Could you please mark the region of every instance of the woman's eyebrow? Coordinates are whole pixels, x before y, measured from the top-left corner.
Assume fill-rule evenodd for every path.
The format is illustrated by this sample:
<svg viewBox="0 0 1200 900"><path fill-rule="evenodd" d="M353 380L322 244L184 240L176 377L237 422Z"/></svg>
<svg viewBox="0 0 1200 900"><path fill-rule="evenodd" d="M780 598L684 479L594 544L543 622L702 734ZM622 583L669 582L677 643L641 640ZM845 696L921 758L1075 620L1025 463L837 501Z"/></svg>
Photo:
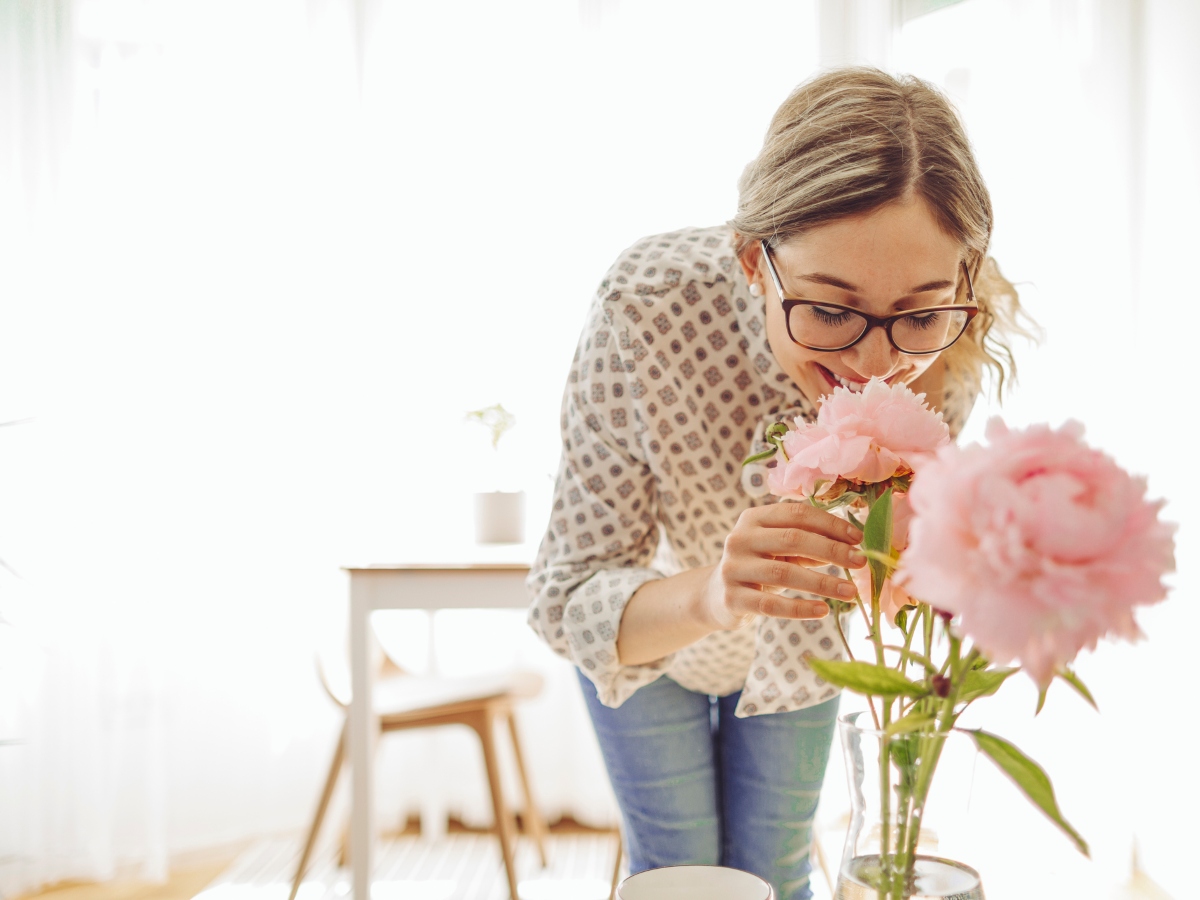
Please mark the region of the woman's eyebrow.
<svg viewBox="0 0 1200 900"><path fill-rule="evenodd" d="M859 293L860 289L845 281L834 276L821 273L812 273L796 276L801 280L813 283L828 285L852 293ZM930 281L909 290L908 294L914 294L947 289L956 286L955 282L944 280Z"/></svg>

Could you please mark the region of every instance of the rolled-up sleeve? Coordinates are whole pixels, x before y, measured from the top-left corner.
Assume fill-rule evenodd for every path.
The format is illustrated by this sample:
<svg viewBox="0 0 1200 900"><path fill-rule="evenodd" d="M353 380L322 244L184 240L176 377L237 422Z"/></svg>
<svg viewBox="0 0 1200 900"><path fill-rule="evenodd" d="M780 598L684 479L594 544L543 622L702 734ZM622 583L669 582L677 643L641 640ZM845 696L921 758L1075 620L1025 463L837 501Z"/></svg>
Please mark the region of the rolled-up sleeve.
<svg viewBox="0 0 1200 900"><path fill-rule="evenodd" d="M640 687L659 678L671 662L671 656L640 666L623 666L618 661L617 642L622 614L630 598L645 582L664 576L650 566L658 545L656 478L642 446L646 419L643 410L647 392L639 371L654 364L654 358L631 325L638 315L638 298L625 299L617 292L594 302L573 362L563 400L561 424L563 447L550 520L528 580L532 601L527 622L556 653L574 663L595 684L602 704L616 708Z"/></svg>

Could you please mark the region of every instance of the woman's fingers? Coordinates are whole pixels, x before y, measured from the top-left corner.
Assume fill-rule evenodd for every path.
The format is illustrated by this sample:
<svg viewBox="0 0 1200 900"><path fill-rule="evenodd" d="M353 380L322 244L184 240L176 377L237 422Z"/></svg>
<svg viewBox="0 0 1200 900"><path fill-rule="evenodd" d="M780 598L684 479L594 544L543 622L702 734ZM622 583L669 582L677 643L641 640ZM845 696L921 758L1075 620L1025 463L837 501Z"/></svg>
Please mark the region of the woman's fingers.
<svg viewBox="0 0 1200 900"><path fill-rule="evenodd" d="M796 507L795 511L746 518L730 535L727 541L727 549L739 554L814 560L817 565L829 563L848 568L858 568L866 564L866 558L856 544L863 536L858 529L822 510L796 503L783 503L757 509L772 509L776 506Z"/></svg>
<svg viewBox="0 0 1200 900"><path fill-rule="evenodd" d="M756 528L745 537L750 544L746 549L753 553L761 555L811 560L813 565L832 564L848 568L859 568L866 564L867 558L857 546L796 528Z"/></svg>
<svg viewBox="0 0 1200 900"><path fill-rule="evenodd" d="M833 540L845 543L856 544L861 542L863 534L858 528L830 513L805 503L791 502L782 502L749 509L746 514L751 523L768 528L792 528L823 535Z"/></svg>
<svg viewBox="0 0 1200 900"><path fill-rule="evenodd" d="M829 606L819 599L781 596L776 590L790 589L818 596L847 600L857 596L854 582L817 570L828 564L848 568L860 568L867 562L857 545L864 537L858 528L814 506L798 503L782 503L745 510L725 542L723 557L713 574L711 608L718 610L714 618L723 628L725 619L740 621L755 614L794 619L820 618L828 614Z"/></svg>
<svg viewBox="0 0 1200 900"><path fill-rule="evenodd" d="M773 559L757 557L750 557L732 562L723 574L728 581L744 585L794 589L821 596L845 600L853 599L857 592L853 582L798 564L786 559Z"/></svg>
<svg viewBox="0 0 1200 900"><path fill-rule="evenodd" d="M739 613L743 615L761 615L778 618L801 619L815 619L825 617L829 611L828 605L820 600L793 598L754 589L750 586L742 586L732 599Z"/></svg>

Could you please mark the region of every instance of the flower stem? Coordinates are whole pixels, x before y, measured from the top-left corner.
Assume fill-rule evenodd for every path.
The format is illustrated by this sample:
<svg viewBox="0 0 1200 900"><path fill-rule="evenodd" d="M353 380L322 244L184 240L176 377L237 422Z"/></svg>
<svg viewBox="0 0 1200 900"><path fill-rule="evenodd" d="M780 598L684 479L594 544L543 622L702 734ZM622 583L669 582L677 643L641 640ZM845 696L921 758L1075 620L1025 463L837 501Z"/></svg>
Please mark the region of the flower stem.
<svg viewBox="0 0 1200 900"><path fill-rule="evenodd" d="M856 588L855 603L862 614L868 631L868 636L874 637L874 631L863 601ZM881 726L879 717L877 713L871 696L866 695L869 710L877 731ZM838 631L846 648L851 660L855 660L840 626L840 620L836 620L838 625ZM847 568L843 568L846 579L853 583L851 575Z"/></svg>
<svg viewBox="0 0 1200 900"><path fill-rule="evenodd" d="M886 733L890 717L890 704L886 699L882 699L882 732L879 759L880 797L880 859L883 884L887 886L888 896L894 896L894 870L893 862L889 857L891 831L890 816L891 787L890 782L890 740Z"/></svg>
<svg viewBox="0 0 1200 900"><path fill-rule="evenodd" d="M850 661L856 661L853 653L848 642L840 621L840 616L834 611L833 616L837 632L844 648Z"/></svg>
<svg viewBox="0 0 1200 900"><path fill-rule="evenodd" d="M917 629L918 620L915 616L912 625L907 631L905 635L904 652L901 657L900 671L905 673L907 665L910 660L907 654L910 651L913 638Z"/></svg>
<svg viewBox="0 0 1200 900"><path fill-rule="evenodd" d="M948 695L936 704L937 718L933 736L922 735L920 739L920 763L912 793L911 823L900 853L908 867L914 864L924 810L934 775L947 735L953 728L958 717L954 710L963 677L979 654L973 649L965 661L960 660L961 639L954 636L947 626L946 632L950 645L948 657L951 674L951 686Z"/></svg>
<svg viewBox="0 0 1200 900"><path fill-rule="evenodd" d="M873 630L870 619L866 610L865 605L856 587L855 602L861 612L868 631L868 637L872 636ZM842 568L847 580L853 583L852 575L847 568Z"/></svg>
<svg viewBox="0 0 1200 900"><path fill-rule="evenodd" d="M904 886L908 883L910 874L915 864L915 851L919 833L919 819L914 822L915 790L915 779L900 778L897 792L897 824L895 876L893 886L897 900L904 900ZM920 617L914 616L912 623L905 631L905 640L897 668L902 674L906 673L910 660L908 655L915 634L920 626ZM913 708L920 701L914 701Z"/></svg>

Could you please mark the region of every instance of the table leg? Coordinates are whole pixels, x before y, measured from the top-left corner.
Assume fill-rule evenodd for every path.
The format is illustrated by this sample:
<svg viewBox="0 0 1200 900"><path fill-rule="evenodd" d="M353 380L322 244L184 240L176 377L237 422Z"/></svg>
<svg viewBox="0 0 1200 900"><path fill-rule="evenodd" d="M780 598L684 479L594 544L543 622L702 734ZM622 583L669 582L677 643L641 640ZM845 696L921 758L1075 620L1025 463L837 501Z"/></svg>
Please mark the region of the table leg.
<svg viewBox="0 0 1200 900"><path fill-rule="evenodd" d="M373 711L371 693L371 658L370 605L364 591L355 591L352 582L350 602L350 657L352 689L350 712L351 810L350 865L352 872L352 900L369 900L373 857L374 828L372 783L373 777L374 743L377 737L377 723Z"/></svg>
<svg viewBox="0 0 1200 900"><path fill-rule="evenodd" d="M421 837L430 841L443 841L447 835L448 815L444 786L439 778L435 777L428 780L422 792L419 803L420 811ZM425 739L427 764L431 772L440 771L444 743L442 729L430 729ZM427 612L428 622L428 658L427 673L431 678L440 675L437 657L436 627L437 613L434 609Z"/></svg>

